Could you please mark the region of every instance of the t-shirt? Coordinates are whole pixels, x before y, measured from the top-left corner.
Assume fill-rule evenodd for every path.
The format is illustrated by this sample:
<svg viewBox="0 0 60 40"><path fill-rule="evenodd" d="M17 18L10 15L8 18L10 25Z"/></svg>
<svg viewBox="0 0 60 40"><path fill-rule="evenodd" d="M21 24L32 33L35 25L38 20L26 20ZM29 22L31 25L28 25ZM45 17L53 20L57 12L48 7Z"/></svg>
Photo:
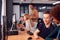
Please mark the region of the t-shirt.
<svg viewBox="0 0 60 40"><path fill-rule="evenodd" d="M38 33L38 37L39 36L45 39L45 38L54 30L55 26L51 24L53 23L51 23L49 28L46 28L44 23L39 23L37 26L37 27L40 32Z"/></svg>
<svg viewBox="0 0 60 40"><path fill-rule="evenodd" d="M32 27L31 28L30 20L27 20L26 23L26 29L33 33L34 33L37 27L37 22L34 22L34 26Z"/></svg>

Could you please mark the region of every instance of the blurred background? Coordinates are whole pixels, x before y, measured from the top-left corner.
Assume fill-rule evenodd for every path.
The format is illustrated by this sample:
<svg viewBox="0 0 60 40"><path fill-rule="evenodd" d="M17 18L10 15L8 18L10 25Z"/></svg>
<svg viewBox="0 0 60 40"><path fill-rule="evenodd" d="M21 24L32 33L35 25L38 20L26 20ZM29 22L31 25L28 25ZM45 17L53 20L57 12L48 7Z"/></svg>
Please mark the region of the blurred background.
<svg viewBox="0 0 60 40"><path fill-rule="evenodd" d="M5 39L5 36L7 36L7 34L9 34L10 31L12 27L12 32L13 30L17 30L13 24L13 22L17 22L18 23L20 17L23 16L24 14L28 14L30 10L30 8L29 8L29 4L31 4L31 3L34 4L34 7L38 10L38 13L39 13L39 18L42 18L43 17L43 11L45 11L45 10L50 10L52 7L54 7L56 3L59 3L60 2L60 0L0 0L0 34L1 36L0 36L0 40L7 40ZM13 18L13 16L16 18ZM13 20L13 19L15 19ZM15 16L14 15L15 15ZM13 27L14 26L14 27ZM2 34L2 35L1 35Z"/></svg>

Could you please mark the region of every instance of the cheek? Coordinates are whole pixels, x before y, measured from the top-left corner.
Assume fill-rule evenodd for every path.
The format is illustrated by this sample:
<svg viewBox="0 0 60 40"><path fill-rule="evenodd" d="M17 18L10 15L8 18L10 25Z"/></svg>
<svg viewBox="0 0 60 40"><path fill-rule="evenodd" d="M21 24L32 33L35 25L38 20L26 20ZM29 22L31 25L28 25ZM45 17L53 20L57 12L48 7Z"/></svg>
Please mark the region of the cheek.
<svg viewBox="0 0 60 40"><path fill-rule="evenodd" d="M50 19L46 19L46 22L50 22Z"/></svg>
<svg viewBox="0 0 60 40"><path fill-rule="evenodd" d="M46 23L50 21L48 19L44 19L45 24Z"/></svg>
<svg viewBox="0 0 60 40"><path fill-rule="evenodd" d="M24 20L23 18L22 20Z"/></svg>
<svg viewBox="0 0 60 40"><path fill-rule="evenodd" d="M42 20L45 22L48 20L44 19Z"/></svg>
<svg viewBox="0 0 60 40"><path fill-rule="evenodd" d="M57 22L55 21L57 20L53 19L54 22Z"/></svg>

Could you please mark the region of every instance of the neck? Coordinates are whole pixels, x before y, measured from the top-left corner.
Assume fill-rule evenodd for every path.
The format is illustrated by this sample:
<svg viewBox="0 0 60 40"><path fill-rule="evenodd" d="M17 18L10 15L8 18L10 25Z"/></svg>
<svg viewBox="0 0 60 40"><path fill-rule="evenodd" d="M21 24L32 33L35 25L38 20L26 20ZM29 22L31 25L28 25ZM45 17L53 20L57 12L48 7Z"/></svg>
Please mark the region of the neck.
<svg viewBox="0 0 60 40"><path fill-rule="evenodd" d="M51 23L47 24L45 24L46 28L50 28L49 27Z"/></svg>
<svg viewBox="0 0 60 40"><path fill-rule="evenodd" d="M34 8L30 9L33 10L34 10Z"/></svg>

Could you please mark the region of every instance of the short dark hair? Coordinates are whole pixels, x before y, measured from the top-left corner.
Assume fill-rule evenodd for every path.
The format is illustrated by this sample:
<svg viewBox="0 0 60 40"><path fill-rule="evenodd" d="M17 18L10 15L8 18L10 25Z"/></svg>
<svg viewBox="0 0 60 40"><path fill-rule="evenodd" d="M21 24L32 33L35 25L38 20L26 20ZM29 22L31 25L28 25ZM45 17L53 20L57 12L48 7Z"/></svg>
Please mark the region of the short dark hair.
<svg viewBox="0 0 60 40"><path fill-rule="evenodd" d="M44 10L44 14L50 14L50 10L46 10L45 12Z"/></svg>
<svg viewBox="0 0 60 40"><path fill-rule="evenodd" d="M31 5L34 7L34 4L32 3L28 4Z"/></svg>
<svg viewBox="0 0 60 40"><path fill-rule="evenodd" d="M59 21L60 21L60 5L57 5L51 9L50 14Z"/></svg>

